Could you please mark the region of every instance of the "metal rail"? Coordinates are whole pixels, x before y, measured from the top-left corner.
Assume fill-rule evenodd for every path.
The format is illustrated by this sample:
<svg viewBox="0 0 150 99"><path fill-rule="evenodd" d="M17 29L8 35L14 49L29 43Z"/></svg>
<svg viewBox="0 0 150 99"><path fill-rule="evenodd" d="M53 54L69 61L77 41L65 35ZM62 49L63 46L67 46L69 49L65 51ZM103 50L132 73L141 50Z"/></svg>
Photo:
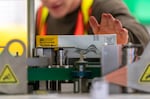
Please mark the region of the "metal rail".
<svg viewBox="0 0 150 99"><path fill-rule="evenodd" d="M35 49L35 22L34 13L35 15L34 10L34 5L35 7L34 3L35 5L35 0L27 0L27 27L28 31L27 29L28 33L28 57L32 57L33 49L34 47Z"/></svg>

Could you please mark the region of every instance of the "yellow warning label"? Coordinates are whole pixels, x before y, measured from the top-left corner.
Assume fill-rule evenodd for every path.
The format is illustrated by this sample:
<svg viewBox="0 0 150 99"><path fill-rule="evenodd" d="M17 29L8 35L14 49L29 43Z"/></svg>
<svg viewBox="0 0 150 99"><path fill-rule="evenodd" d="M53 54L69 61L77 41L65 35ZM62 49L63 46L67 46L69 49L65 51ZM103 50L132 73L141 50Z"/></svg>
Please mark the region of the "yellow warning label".
<svg viewBox="0 0 150 99"><path fill-rule="evenodd" d="M58 36L36 36L36 47L57 47L58 45Z"/></svg>
<svg viewBox="0 0 150 99"><path fill-rule="evenodd" d="M0 78L0 84L11 84L18 83L18 81L12 69L11 69L9 65L5 65L5 66L1 73Z"/></svg>
<svg viewBox="0 0 150 99"><path fill-rule="evenodd" d="M140 83L148 83L146 82L150 83L150 64L149 64L144 71L144 72L140 78Z"/></svg>

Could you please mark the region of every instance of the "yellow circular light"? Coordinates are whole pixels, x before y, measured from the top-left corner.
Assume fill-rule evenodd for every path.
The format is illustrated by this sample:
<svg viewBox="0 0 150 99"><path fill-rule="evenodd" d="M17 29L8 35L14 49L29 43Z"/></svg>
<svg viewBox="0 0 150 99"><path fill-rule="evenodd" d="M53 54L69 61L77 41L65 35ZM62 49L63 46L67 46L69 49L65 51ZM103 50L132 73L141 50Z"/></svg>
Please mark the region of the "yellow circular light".
<svg viewBox="0 0 150 99"><path fill-rule="evenodd" d="M9 53L13 56L22 56L22 55L24 51L23 47L19 42L15 42L11 44L8 49Z"/></svg>

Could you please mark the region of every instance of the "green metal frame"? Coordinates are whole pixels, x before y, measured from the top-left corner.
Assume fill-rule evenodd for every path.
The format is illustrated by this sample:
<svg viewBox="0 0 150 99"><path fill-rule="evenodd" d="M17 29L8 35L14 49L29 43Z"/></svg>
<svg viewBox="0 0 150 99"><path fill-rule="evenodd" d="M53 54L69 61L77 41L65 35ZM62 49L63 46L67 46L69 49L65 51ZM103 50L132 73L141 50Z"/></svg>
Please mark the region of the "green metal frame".
<svg viewBox="0 0 150 99"><path fill-rule="evenodd" d="M32 81L47 80L71 80L75 79L71 76L72 71L76 70L74 69L76 68L42 68L28 67L28 81ZM100 77L101 75L101 68L99 67L88 67L87 70L93 72L90 74L92 74L90 78L88 79L91 79L95 77Z"/></svg>

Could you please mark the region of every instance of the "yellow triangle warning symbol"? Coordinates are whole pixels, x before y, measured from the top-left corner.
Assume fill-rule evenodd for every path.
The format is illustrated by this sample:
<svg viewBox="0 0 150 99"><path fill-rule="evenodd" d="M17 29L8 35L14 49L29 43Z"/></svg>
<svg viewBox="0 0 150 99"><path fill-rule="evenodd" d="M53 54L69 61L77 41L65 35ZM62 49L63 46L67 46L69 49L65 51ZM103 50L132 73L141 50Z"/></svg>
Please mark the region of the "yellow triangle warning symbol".
<svg viewBox="0 0 150 99"><path fill-rule="evenodd" d="M11 84L18 83L18 80L17 80L15 75L13 71L10 67L9 65L5 65L4 69L3 69L1 74L0 77L0 84Z"/></svg>
<svg viewBox="0 0 150 99"><path fill-rule="evenodd" d="M140 81L141 83L145 83L149 82L150 84L150 63L146 68L140 79Z"/></svg>

